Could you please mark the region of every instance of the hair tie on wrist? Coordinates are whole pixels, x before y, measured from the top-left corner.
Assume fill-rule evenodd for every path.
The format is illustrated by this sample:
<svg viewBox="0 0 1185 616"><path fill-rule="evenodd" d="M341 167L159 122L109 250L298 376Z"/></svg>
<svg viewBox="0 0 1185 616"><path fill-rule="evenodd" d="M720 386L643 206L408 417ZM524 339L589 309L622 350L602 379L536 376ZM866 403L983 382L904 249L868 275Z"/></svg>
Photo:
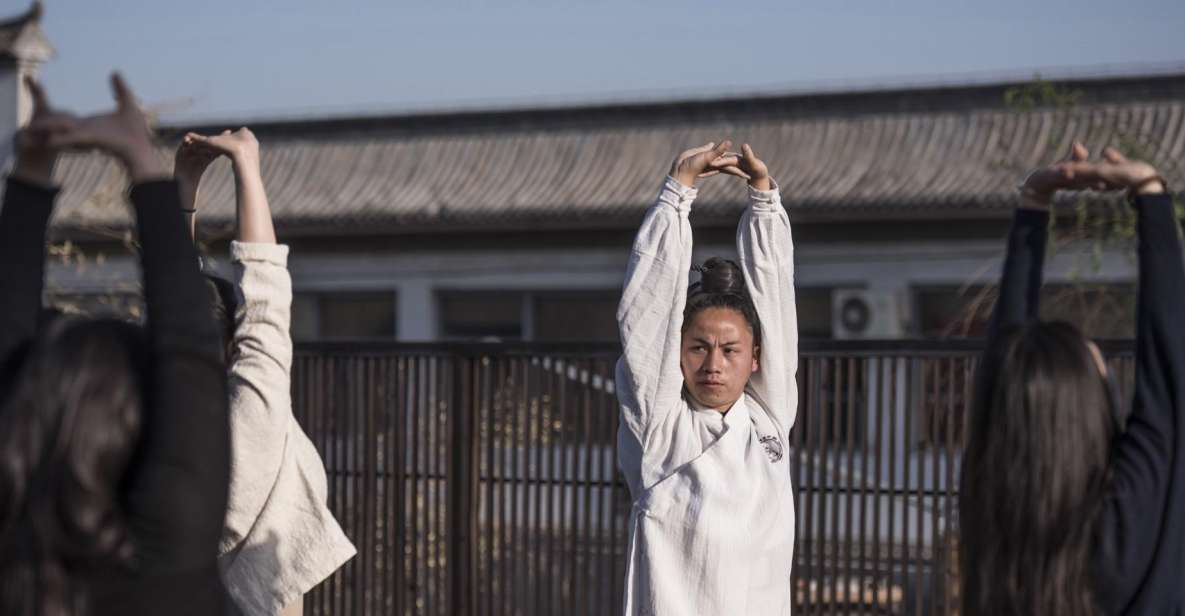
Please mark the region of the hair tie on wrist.
<svg viewBox="0 0 1185 616"><path fill-rule="evenodd" d="M179 208L182 213L195 214L196 214L197 210L196 208Z"/></svg>

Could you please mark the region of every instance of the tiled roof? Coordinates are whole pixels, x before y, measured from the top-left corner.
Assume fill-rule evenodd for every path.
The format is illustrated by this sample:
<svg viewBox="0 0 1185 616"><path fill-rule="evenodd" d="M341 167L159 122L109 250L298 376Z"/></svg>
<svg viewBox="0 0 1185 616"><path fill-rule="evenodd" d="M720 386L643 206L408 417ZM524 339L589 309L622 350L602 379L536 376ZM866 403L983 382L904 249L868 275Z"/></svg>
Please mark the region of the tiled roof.
<svg viewBox="0 0 1185 616"><path fill-rule="evenodd" d="M723 138L751 142L782 187L784 202L799 216L812 219L987 218L1005 215L1016 202L1015 186L1028 169L1061 157L1074 137L1093 145L1116 144L1158 161L1171 184L1185 187L1185 74L1066 85L1084 94L1072 106L1018 111L1002 104L1007 85L601 107L274 122L252 125L263 145L263 171L277 223L291 232L338 233L633 226L650 203L672 157L685 147ZM76 155L58 165L64 189L56 224L68 227L126 227L129 219L121 197L124 182L115 164L97 155ZM735 221L745 193L738 181L715 177L704 182L692 217L699 222ZM223 162L208 171L201 201L204 223L226 223L233 215L234 188L228 165Z"/></svg>

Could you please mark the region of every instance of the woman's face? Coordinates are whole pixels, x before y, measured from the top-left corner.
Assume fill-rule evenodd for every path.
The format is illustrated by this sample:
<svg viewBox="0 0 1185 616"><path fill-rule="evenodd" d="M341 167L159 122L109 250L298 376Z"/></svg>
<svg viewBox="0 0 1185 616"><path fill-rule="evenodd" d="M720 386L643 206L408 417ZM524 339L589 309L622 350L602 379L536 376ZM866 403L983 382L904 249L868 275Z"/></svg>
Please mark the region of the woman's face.
<svg viewBox="0 0 1185 616"><path fill-rule="evenodd" d="M702 310L693 316L682 335L681 367L687 392L702 405L725 413L739 399L751 375L759 369L752 330L740 312L730 308L714 307Z"/></svg>

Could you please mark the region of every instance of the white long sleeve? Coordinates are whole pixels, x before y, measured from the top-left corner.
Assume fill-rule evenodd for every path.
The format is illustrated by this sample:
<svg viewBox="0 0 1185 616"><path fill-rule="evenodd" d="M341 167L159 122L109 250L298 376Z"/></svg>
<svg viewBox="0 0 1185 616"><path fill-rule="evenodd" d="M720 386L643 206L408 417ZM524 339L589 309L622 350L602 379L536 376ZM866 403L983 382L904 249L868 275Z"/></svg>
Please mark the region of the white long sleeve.
<svg viewBox="0 0 1185 616"><path fill-rule="evenodd" d="M778 425L781 436L787 437L795 421L798 401L796 374L798 363L798 330L794 283L793 245L789 218L781 203L776 185L770 190L764 192L749 187L749 206L742 216L737 233L737 248L750 296L756 309L762 330L758 372L751 377L748 388L749 392Z"/></svg>
<svg viewBox="0 0 1185 616"><path fill-rule="evenodd" d="M289 330L292 289L286 263L288 248L282 245L232 242L231 251L240 302L237 312L234 342L235 355L231 360L228 381L232 435L231 479L224 533L218 562L229 594L244 616L273 616L325 579L355 554L355 549L327 507L327 479L322 459L293 416L289 382L293 351Z"/></svg>
<svg viewBox="0 0 1185 616"><path fill-rule="evenodd" d="M632 489L636 491L658 479L652 473L643 473L643 452L656 453L665 446L663 432L687 406L681 397L683 382L680 361L681 332L692 253L692 233L688 217L696 192L668 176L655 203L648 211L633 244L617 316L623 348L623 356L617 366L618 394L622 409L620 444L624 471Z"/></svg>
<svg viewBox="0 0 1185 616"><path fill-rule="evenodd" d="M233 242L232 261L240 304L234 316L233 356L229 359L228 386L233 432L232 478L229 507L221 552L225 553L243 541L264 508L283 463L291 419L290 376L293 348L289 333L290 320L291 282L286 266L289 247L275 244L252 244Z"/></svg>

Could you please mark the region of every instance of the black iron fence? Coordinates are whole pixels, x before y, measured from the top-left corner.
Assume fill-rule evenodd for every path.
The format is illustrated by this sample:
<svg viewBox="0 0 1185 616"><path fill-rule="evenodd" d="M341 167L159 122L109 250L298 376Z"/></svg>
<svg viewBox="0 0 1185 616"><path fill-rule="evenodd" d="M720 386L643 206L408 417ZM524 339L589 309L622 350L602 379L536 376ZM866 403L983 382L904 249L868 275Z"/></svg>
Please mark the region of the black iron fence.
<svg viewBox="0 0 1185 616"><path fill-rule="evenodd" d="M617 349L605 346L479 345L303 345L293 372L295 413L324 457L329 477L329 504L358 548L358 556L306 598L307 614L609 615L620 611L630 497L616 466L617 409L613 378ZM977 350L975 343L893 342L803 343L799 370L800 400L797 423L790 437L797 502L797 541L794 579L797 614L954 614L957 602L955 524L959 454ZM1107 344L1124 386L1131 382L1130 348Z"/></svg>

